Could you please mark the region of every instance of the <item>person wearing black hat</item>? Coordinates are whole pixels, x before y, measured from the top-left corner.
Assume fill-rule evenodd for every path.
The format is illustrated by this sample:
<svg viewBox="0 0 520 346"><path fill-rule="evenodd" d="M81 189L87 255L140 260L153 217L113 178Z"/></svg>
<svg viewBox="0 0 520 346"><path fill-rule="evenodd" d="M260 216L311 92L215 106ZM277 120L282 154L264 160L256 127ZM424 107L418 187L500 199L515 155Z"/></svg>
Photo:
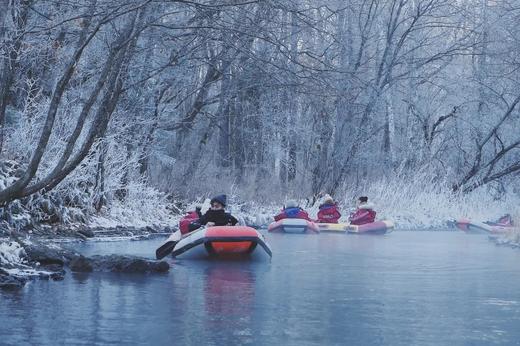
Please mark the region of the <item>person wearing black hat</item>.
<svg viewBox="0 0 520 346"><path fill-rule="evenodd" d="M198 221L191 223L189 227L190 231L195 230L199 228L203 225L212 226L223 226L230 225L235 226L239 221L229 213L225 212L225 208L227 200L226 195L218 195L211 199L210 203L211 207L205 214L200 217Z"/></svg>
<svg viewBox="0 0 520 346"><path fill-rule="evenodd" d="M376 213L372 204L368 202L368 197L363 196L358 198L358 206L356 212L350 215L349 220L352 225L361 225L374 222L375 221Z"/></svg>

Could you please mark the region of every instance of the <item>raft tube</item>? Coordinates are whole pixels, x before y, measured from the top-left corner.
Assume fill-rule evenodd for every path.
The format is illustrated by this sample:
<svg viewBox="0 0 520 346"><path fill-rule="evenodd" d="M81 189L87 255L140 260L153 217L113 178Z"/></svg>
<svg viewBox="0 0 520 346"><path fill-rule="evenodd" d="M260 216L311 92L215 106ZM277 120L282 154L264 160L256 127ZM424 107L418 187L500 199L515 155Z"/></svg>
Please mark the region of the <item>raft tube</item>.
<svg viewBox="0 0 520 346"><path fill-rule="evenodd" d="M348 225L350 224L344 223L336 223L338 224L330 223L316 223L316 224L321 232L334 233L346 233Z"/></svg>
<svg viewBox="0 0 520 346"><path fill-rule="evenodd" d="M272 252L263 235L253 228L244 226L214 226L200 229L190 233L182 238L176 245L172 253L172 257L177 257L187 252L197 255L193 257L221 257L225 258L232 257L243 257L253 254L258 245L272 258Z"/></svg>
<svg viewBox="0 0 520 346"><path fill-rule="evenodd" d="M488 234L501 234L508 233L515 228L512 226L503 226L494 224L490 224L483 222L475 221L467 219L461 219L450 222L450 224L459 229L467 233Z"/></svg>
<svg viewBox="0 0 520 346"><path fill-rule="evenodd" d="M364 234L381 235L385 234L389 232L394 228L394 224L390 221L385 220L383 221L377 221L372 223L368 223L363 225L348 225L347 228L348 233L355 234Z"/></svg>
<svg viewBox="0 0 520 346"><path fill-rule="evenodd" d="M290 218L282 219L282 220L271 223L268 227L268 232L277 233L286 233L309 234L316 234L320 232L318 226L313 222L302 219Z"/></svg>

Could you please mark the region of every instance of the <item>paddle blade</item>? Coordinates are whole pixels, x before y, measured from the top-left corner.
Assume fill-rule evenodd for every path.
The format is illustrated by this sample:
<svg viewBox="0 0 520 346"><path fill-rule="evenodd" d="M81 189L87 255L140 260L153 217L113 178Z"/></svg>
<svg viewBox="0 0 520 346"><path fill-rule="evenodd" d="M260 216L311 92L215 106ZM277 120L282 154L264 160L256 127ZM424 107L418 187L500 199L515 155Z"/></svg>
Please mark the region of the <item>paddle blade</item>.
<svg viewBox="0 0 520 346"><path fill-rule="evenodd" d="M177 243L176 241L168 241L156 250L156 259L159 260L165 257L171 253L174 249Z"/></svg>
<svg viewBox="0 0 520 346"><path fill-rule="evenodd" d="M156 256L157 260L159 260L165 257L173 251L177 243L181 238L181 236L180 232L175 232L169 237L165 243L156 250Z"/></svg>

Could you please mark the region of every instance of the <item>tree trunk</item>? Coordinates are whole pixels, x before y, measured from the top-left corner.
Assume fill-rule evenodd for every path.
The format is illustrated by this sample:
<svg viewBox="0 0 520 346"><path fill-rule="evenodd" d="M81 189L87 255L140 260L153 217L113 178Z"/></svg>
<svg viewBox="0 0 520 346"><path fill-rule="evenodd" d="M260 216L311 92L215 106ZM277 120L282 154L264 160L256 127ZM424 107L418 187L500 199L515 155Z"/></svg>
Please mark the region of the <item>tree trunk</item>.
<svg viewBox="0 0 520 346"><path fill-rule="evenodd" d="M15 80L16 69L18 64L18 56L24 37L21 33L24 31L27 23L29 9L32 1L30 0L21 0L19 13L15 15L16 11L13 7L12 10L15 28L12 39L7 40L7 42L3 42L4 47L6 47L8 52L6 57L2 59L4 62L0 70L0 155L3 149L5 131L6 111L10 97L11 89ZM1 27L0 32L0 39L3 35L3 29L6 22L5 17L7 14L9 7L8 3L6 0L0 7L0 11L6 11L1 15L5 18L0 18ZM11 6L15 6L13 3Z"/></svg>

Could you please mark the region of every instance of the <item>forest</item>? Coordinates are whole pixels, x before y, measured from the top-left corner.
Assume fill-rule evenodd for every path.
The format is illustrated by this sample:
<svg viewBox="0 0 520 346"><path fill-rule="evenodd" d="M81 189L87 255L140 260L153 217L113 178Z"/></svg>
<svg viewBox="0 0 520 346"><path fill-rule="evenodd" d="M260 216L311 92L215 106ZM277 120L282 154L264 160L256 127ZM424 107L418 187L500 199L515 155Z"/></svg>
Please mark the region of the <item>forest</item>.
<svg viewBox="0 0 520 346"><path fill-rule="evenodd" d="M0 0L0 217L4 224L24 227L31 222L24 214L45 222L84 222L93 215L135 213L160 218L182 208L181 204L226 192L236 202L281 203L288 198L305 199L310 206L321 192L329 193L347 205L363 192L383 205L405 210L409 204L421 204L424 211L442 203L449 209L501 210L519 201L520 143L520 4L504 0L77 0Z"/></svg>

